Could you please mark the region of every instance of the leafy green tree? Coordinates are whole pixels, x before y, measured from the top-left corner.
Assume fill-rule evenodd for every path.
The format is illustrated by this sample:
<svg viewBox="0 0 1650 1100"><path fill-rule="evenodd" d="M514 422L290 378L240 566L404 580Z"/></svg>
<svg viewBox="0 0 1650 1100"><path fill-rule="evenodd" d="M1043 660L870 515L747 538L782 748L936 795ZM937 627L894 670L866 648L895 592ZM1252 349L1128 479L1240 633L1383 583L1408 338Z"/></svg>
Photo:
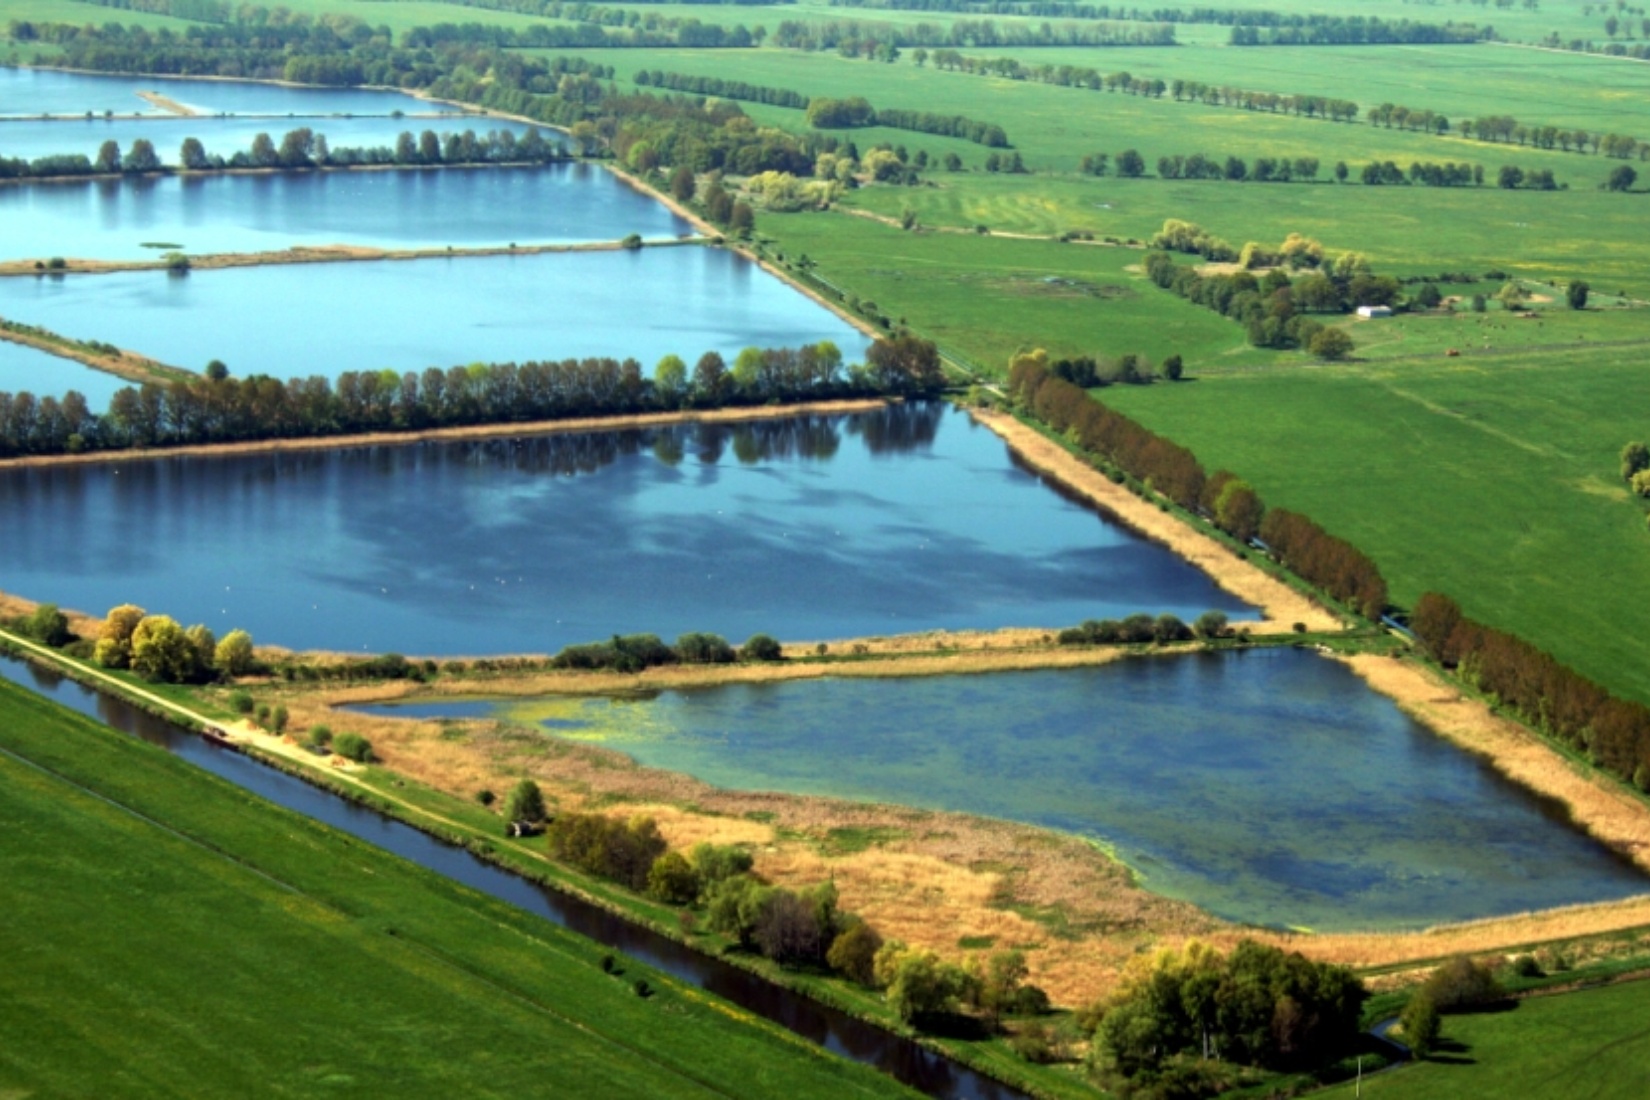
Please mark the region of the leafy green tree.
<svg viewBox="0 0 1650 1100"><path fill-rule="evenodd" d="M1211 610L1200 615L1193 625L1193 631L1198 637L1206 639L1222 637L1228 630L1228 616L1223 612L1216 610Z"/></svg>
<svg viewBox="0 0 1650 1100"><path fill-rule="evenodd" d="M333 741L333 750L338 754L357 763L368 763L375 759L370 742L360 735L346 732L338 735Z"/></svg>
<svg viewBox="0 0 1650 1100"><path fill-rule="evenodd" d="M826 962L834 970L843 974L862 986L871 987L875 984L875 960L884 940L868 923L855 920L833 940L827 953Z"/></svg>
<svg viewBox="0 0 1650 1100"><path fill-rule="evenodd" d="M1574 310L1580 310L1585 308L1590 294L1590 287L1587 282L1579 280L1571 280L1566 289L1566 300L1570 308Z"/></svg>
<svg viewBox="0 0 1650 1100"><path fill-rule="evenodd" d="M506 821L542 822L547 816L544 797L538 785L533 780L524 778L517 783L506 798L503 809L503 815Z"/></svg>
<svg viewBox="0 0 1650 1100"><path fill-rule="evenodd" d="M1215 503L1214 514L1217 525L1239 540L1246 543L1257 535L1264 515L1265 509L1258 494L1247 482L1233 478L1223 486ZM1327 328L1324 332L1339 332Z"/></svg>
<svg viewBox="0 0 1650 1100"><path fill-rule="evenodd" d="M689 857L700 883L702 894L714 885L729 879L748 874L753 866L753 856L745 849L730 845L718 845L701 841L690 850Z"/></svg>
<svg viewBox="0 0 1650 1100"><path fill-rule="evenodd" d="M711 406L720 405L726 397L731 383L725 361L719 352L707 351L699 359L695 365L693 379L693 395L698 403Z"/></svg>
<svg viewBox="0 0 1650 1100"><path fill-rule="evenodd" d="M686 394L687 368L685 363L678 355L668 354L659 361L654 370L654 390L661 404L667 408L674 408L678 406Z"/></svg>
<svg viewBox="0 0 1650 1100"><path fill-rule="evenodd" d="M1470 1010L1499 1002L1505 993L1490 968L1462 954L1454 957L1435 969L1421 988L1439 1012Z"/></svg>
<svg viewBox="0 0 1650 1100"><path fill-rule="evenodd" d="M700 888L698 876L688 859L676 851L667 851L653 862L648 875L648 893L667 904L684 905L692 903L698 896Z"/></svg>
<svg viewBox="0 0 1650 1100"><path fill-rule="evenodd" d="M273 168L279 166L279 153L271 136L265 132L261 132L255 135L250 147L249 155L252 166L259 168Z"/></svg>
<svg viewBox="0 0 1650 1100"><path fill-rule="evenodd" d="M97 155L94 161L94 172L101 174L113 174L121 171L122 159L118 143L113 140L106 140L101 144Z"/></svg>
<svg viewBox="0 0 1650 1100"><path fill-rule="evenodd" d="M250 634L244 630L237 629L232 631L216 644L210 663L227 676L236 677L249 674L256 666L253 644Z"/></svg>
<svg viewBox="0 0 1650 1100"><path fill-rule="evenodd" d="M672 196L679 202L686 203L693 199L696 189L696 181L694 171L687 165L678 165L672 175L670 184Z"/></svg>
<svg viewBox="0 0 1650 1100"><path fill-rule="evenodd" d="M52 647L61 647L73 639L67 618L55 604L40 604L23 622L23 632L32 639Z"/></svg>
<svg viewBox="0 0 1650 1100"><path fill-rule="evenodd" d="M1404 1042L1418 1058L1425 1058L1435 1049L1441 1036L1441 1017L1432 997L1423 990L1412 994L1400 1016Z"/></svg>
<svg viewBox="0 0 1650 1100"><path fill-rule="evenodd" d="M741 200L734 202L728 221L729 229L736 234L747 235L754 229L754 211L749 203Z"/></svg>
<svg viewBox="0 0 1650 1100"><path fill-rule="evenodd" d="M273 709L271 729L278 737L284 734L289 724L290 718L288 708L284 705L278 705Z"/></svg>
<svg viewBox="0 0 1650 1100"><path fill-rule="evenodd" d="M197 672L197 651L182 627L175 620L163 615L150 615L141 620L132 632L130 666L135 673L152 682L163 683L184 683L194 678Z"/></svg>
<svg viewBox="0 0 1650 1100"><path fill-rule="evenodd" d="M122 160L122 170L127 173L144 173L160 170L162 164L151 141L141 138L134 141L130 149Z"/></svg>
<svg viewBox="0 0 1650 1100"><path fill-rule="evenodd" d="M1650 467L1650 448L1643 440L1627 443L1620 455L1622 479L1630 481L1635 474Z"/></svg>
<svg viewBox="0 0 1650 1100"><path fill-rule="evenodd" d="M1312 355L1325 360L1334 361L1343 359L1354 350L1354 343L1351 337L1339 328L1324 328L1312 337L1308 349Z"/></svg>
<svg viewBox="0 0 1650 1100"><path fill-rule="evenodd" d="M197 673L203 673L213 668L217 643L213 632L203 624L196 624L186 630L186 636L194 651L194 663Z"/></svg>
<svg viewBox="0 0 1650 1100"><path fill-rule="evenodd" d="M759 661L768 662L782 660L782 647L777 640L766 634L758 633L745 642L740 651L741 660L750 661Z"/></svg>
<svg viewBox="0 0 1650 1100"><path fill-rule="evenodd" d="M1638 177L1636 170L1629 165L1620 165L1612 170L1607 178L1607 189L1613 192L1625 192L1631 190Z"/></svg>
<svg viewBox="0 0 1650 1100"><path fill-rule="evenodd" d="M1430 310L1438 308L1442 301L1442 295L1436 284L1428 282L1422 284L1415 296L1415 304L1423 309Z"/></svg>
<svg viewBox="0 0 1650 1100"><path fill-rule="evenodd" d="M1115 160L1115 169L1118 176L1124 178L1137 178L1143 175L1146 167L1145 160L1138 150L1131 148L1118 154Z"/></svg>
<svg viewBox="0 0 1650 1100"><path fill-rule="evenodd" d="M1178 354L1172 354L1164 359L1161 369L1162 376L1168 381L1179 381L1183 376L1184 367L1182 357Z"/></svg>
<svg viewBox="0 0 1650 1100"><path fill-rule="evenodd" d="M186 169L196 171L207 169L211 164L203 145L198 138L188 137L183 140L180 150L180 164Z"/></svg>

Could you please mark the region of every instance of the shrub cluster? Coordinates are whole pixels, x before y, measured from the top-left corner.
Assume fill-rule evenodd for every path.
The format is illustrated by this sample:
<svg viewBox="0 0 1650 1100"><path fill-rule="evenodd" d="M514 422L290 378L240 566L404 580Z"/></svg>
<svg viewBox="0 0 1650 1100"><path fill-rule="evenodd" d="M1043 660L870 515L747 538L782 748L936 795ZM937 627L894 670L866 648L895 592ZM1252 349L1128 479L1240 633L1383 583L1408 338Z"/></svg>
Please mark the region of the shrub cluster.
<svg viewBox="0 0 1650 1100"><path fill-rule="evenodd" d="M989 147L1004 148L1010 145L1002 126L957 115L951 116L905 109L886 108L878 111L864 97L850 97L843 99L815 98L807 104L807 120L809 125L821 129L836 129L878 126L958 138Z"/></svg>
<svg viewBox="0 0 1650 1100"><path fill-rule="evenodd" d="M609 670L632 673L652 667L675 664L705 664L730 663L737 660L756 661L777 661L782 657L780 643L767 634L754 634L737 652L722 636L706 633L689 633L679 636L674 645L666 645L654 634L614 635L610 641L569 645L550 659L550 667L558 669Z"/></svg>

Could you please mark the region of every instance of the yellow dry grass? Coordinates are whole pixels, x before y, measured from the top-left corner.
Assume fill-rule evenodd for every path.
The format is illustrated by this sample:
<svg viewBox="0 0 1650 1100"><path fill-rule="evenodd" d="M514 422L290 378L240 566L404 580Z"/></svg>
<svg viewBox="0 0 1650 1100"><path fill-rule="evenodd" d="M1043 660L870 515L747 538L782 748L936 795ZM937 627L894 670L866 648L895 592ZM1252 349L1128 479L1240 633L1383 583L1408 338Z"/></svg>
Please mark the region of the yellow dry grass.
<svg viewBox="0 0 1650 1100"><path fill-rule="evenodd" d="M1240 559L1224 546L1140 498L1009 415L998 411L970 410L975 419L1001 436L1022 459L1055 478L1097 507L1204 571L1223 589L1260 609L1268 623L1251 629L1288 630L1297 622L1314 631L1337 631L1344 626L1334 614L1247 561Z"/></svg>

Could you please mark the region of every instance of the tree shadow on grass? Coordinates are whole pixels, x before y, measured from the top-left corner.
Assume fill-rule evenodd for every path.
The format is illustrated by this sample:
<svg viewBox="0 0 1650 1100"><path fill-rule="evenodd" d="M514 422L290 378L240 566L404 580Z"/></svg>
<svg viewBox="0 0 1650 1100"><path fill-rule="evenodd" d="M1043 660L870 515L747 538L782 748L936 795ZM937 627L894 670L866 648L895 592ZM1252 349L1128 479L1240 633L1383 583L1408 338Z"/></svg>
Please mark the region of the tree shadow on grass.
<svg viewBox="0 0 1650 1100"><path fill-rule="evenodd" d="M1477 1060L1470 1056L1471 1048L1457 1041L1444 1038L1439 1041L1435 1049L1427 1056L1426 1061L1442 1065L1457 1066L1477 1065Z"/></svg>

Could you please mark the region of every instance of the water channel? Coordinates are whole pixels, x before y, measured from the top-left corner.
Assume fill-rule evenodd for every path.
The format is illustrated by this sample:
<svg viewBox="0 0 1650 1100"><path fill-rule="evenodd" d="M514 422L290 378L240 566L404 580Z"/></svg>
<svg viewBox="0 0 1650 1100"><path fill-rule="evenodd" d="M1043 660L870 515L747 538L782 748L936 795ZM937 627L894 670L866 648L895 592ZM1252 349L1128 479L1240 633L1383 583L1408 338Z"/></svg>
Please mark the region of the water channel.
<svg viewBox="0 0 1650 1100"><path fill-rule="evenodd" d="M1562 808L1535 795L1410 719L1342 665L1304 650L1272 650L1128 660L1094 668L894 680L844 679L737 685L633 699L558 698L389 705L364 709L389 716L494 718L621 750L648 766L686 773L722 788L833 796L980 814L1063 830L1106 844L1141 874L1145 886L1235 921L1333 931L1413 928L1643 894L1650 883L1631 863L1574 828Z"/></svg>
<svg viewBox="0 0 1650 1100"><path fill-rule="evenodd" d="M393 853L420 866L621 951L657 969L743 1007L836 1054L872 1066L929 1095L948 1100L1017 1100L1022 1094L901 1037L783 989L728 963L695 951L572 896L532 883L378 812L350 802L231 750L225 749L116 699L23 661L0 654L0 677L176 754L202 769L273 802Z"/></svg>

